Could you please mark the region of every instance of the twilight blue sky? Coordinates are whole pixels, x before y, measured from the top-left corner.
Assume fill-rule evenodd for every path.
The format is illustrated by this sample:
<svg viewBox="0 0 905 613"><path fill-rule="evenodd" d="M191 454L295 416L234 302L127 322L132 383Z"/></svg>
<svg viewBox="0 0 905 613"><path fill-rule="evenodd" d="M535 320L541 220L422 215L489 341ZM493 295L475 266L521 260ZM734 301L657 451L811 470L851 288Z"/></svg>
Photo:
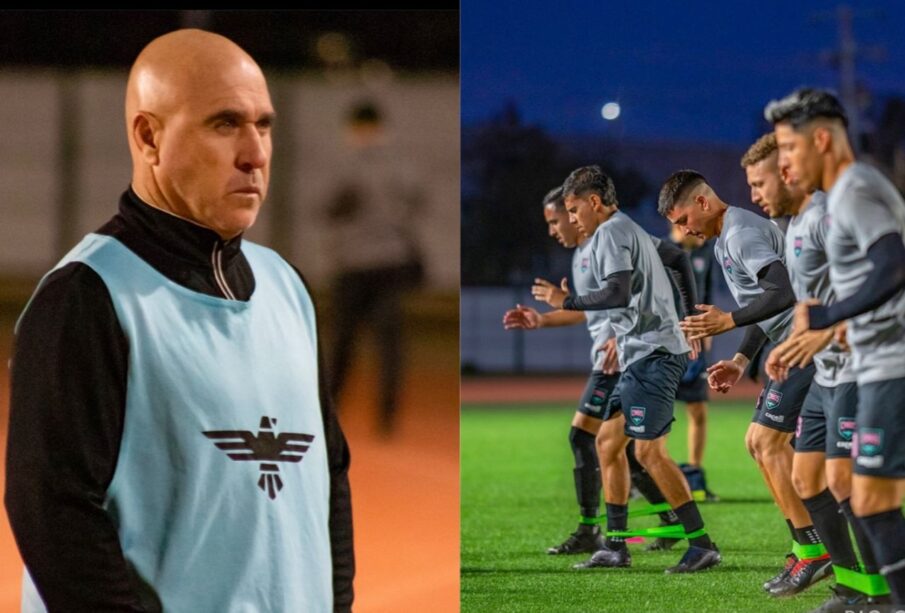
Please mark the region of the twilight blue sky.
<svg viewBox="0 0 905 613"><path fill-rule="evenodd" d="M461 53L462 123L467 126L499 111L506 100L514 100L526 120L558 133L609 133L617 137L730 143L745 146L759 133L758 118L766 102L804 84L838 89L838 74L820 59L822 53L838 48L838 32L834 0L762 0L758 2L679 1L541 0L461 0ZM905 95L905 2L898 0L850 0L846 3L854 12L853 32L860 47L885 47L883 61L857 60L857 75L872 93ZM600 118L600 107L609 99L621 102L622 116L609 124Z"/></svg>

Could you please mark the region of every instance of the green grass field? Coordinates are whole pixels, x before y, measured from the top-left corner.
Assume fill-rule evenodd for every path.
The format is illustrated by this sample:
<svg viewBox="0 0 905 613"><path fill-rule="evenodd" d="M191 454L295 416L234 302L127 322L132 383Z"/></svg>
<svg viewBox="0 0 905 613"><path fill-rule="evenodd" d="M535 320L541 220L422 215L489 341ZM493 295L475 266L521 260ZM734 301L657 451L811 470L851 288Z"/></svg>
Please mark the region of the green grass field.
<svg viewBox="0 0 905 613"><path fill-rule="evenodd" d="M662 570L678 561L686 547L683 542L670 552L644 553L642 545L632 544L633 566L628 569L571 570L571 565L586 556L548 556L544 549L561 541L575 528L578 513L572 483L572 457L566 436L574 408L568 405L516 408L464 405L461 416L461 612L586 613L601 611L714 611L788 612L812 610L830 595L831 578L792 598L774 600L760 586L778 571L791 547L788 531L743 443L753 402L711 404L705 466L709 485L723 500L700 506L708 529L723 554L723 563L714 569L691 575L666 576ZM686 453L684 411L680 403L669 444L674 460L683 461ZM630 521L629 527L656 525L655 516Z"/></svg>

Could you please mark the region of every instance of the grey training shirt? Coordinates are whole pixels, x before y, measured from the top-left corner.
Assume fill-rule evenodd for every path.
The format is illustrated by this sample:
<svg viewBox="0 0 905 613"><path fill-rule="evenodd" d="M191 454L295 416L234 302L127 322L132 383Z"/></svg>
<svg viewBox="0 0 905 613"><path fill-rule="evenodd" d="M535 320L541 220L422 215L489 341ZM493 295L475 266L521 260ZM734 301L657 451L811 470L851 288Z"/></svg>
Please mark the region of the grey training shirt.
<svg viewBox="0 0 905 613"><path fill-rule="evenodd" d="M845 169L828 194L829 229L827 235L827 249L832 285L838 300L843 300L856 293L873 267L867 255L868 249L882 236L896 232L905 238L905 201L889 180L873 167L863 163L855 162ZM848 340L854 353L854 367L859 384L896 379L905 377L905 289L878 308L850 319L848 323Z"/></svg>
<svg viewBox="0 0 905 613"><path fill-rule="evenodd" d="M572 287L576 295L583 295L600 289L600 285L595 280L591 265L592 254L591 250L592 240L588 239L574 250L572 261ZM591 355L592 365L595 370L601 370L602 366L599 362L597 355L605 342L614 335L609 320L609 310L603 310L591 311L584 311L587 327L592 340Z"/></svg>
<svg viewBox="0 0 905 613"><path fill-rule="evenodd" d="M786 235L786 262L795 296L800 301L816 297L825 306L837 301L830 281L829 264L826 253L827 217L827 198L824 192L816 191L804 210L790 219ZM815 380L821 386L830 387L855 381L851 354L842 350L836 343L831 343L828 347L814 356L816 369Z"/></svg>
<svg viewBox="0 0 905 613"><path fill-rule="evenodd" d="M714 253L731 293L740 307L747 306L765 292L758 284L757 273L776 260L785 263L785 241L782 231L768 220L744 209L729 206L724 214L722 230L714 245ZM772 342L777 343L783 340L791 329L793 309L790 308L757 324Z"/></svg>
<svg viewBox="0 0 905 613"><path fill-rule="evenodd" d="M609 310L610 321L616 336L621 369L661 348L672 354L683 354L691 351L678 325L671 284L657 252L653 238L625 214L617 211L611 218L597 228L591 240L591 265L595 280L602 286L606 277L620 271L631 271L631 298L627 308Z"/></svg>

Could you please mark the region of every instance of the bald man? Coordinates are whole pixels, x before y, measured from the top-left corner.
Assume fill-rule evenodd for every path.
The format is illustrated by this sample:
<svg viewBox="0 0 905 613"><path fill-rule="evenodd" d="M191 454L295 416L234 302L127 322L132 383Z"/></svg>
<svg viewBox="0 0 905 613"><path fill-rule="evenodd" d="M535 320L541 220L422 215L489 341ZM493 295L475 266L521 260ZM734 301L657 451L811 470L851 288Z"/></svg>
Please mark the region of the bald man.
<svg viewBox="0 0 905 613"><path fill-rule="evenodd" d="M27 570L23 585L23 611L350 611L354 570L347 447L324 387L313 302L298 272L274 252L241 239L255 220L268 189L273 111L264 75L253 59L227 38L196 30L180 30L155 39L140 53L129 76L126 101L126 128L133 164L132 186L120 197L118 214L94 233L88 235L44 277L17 325L13 360L6 499L10 522Z"/></svg>

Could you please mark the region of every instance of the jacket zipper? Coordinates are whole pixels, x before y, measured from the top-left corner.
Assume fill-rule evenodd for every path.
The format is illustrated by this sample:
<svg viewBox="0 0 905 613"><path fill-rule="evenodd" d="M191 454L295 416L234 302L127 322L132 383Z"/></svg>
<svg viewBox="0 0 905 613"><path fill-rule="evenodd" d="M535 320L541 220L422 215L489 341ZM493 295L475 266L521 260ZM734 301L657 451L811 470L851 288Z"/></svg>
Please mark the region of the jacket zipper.
<svg viewBox="0 0 905 613"><path fill-rule="evenodd" d="M232 300L236 300L235 296L230 289L226 281L222 268L222 247L220 241L216 241L213 248L211 260L215 281L218 287L225 298Z"/></svg>

